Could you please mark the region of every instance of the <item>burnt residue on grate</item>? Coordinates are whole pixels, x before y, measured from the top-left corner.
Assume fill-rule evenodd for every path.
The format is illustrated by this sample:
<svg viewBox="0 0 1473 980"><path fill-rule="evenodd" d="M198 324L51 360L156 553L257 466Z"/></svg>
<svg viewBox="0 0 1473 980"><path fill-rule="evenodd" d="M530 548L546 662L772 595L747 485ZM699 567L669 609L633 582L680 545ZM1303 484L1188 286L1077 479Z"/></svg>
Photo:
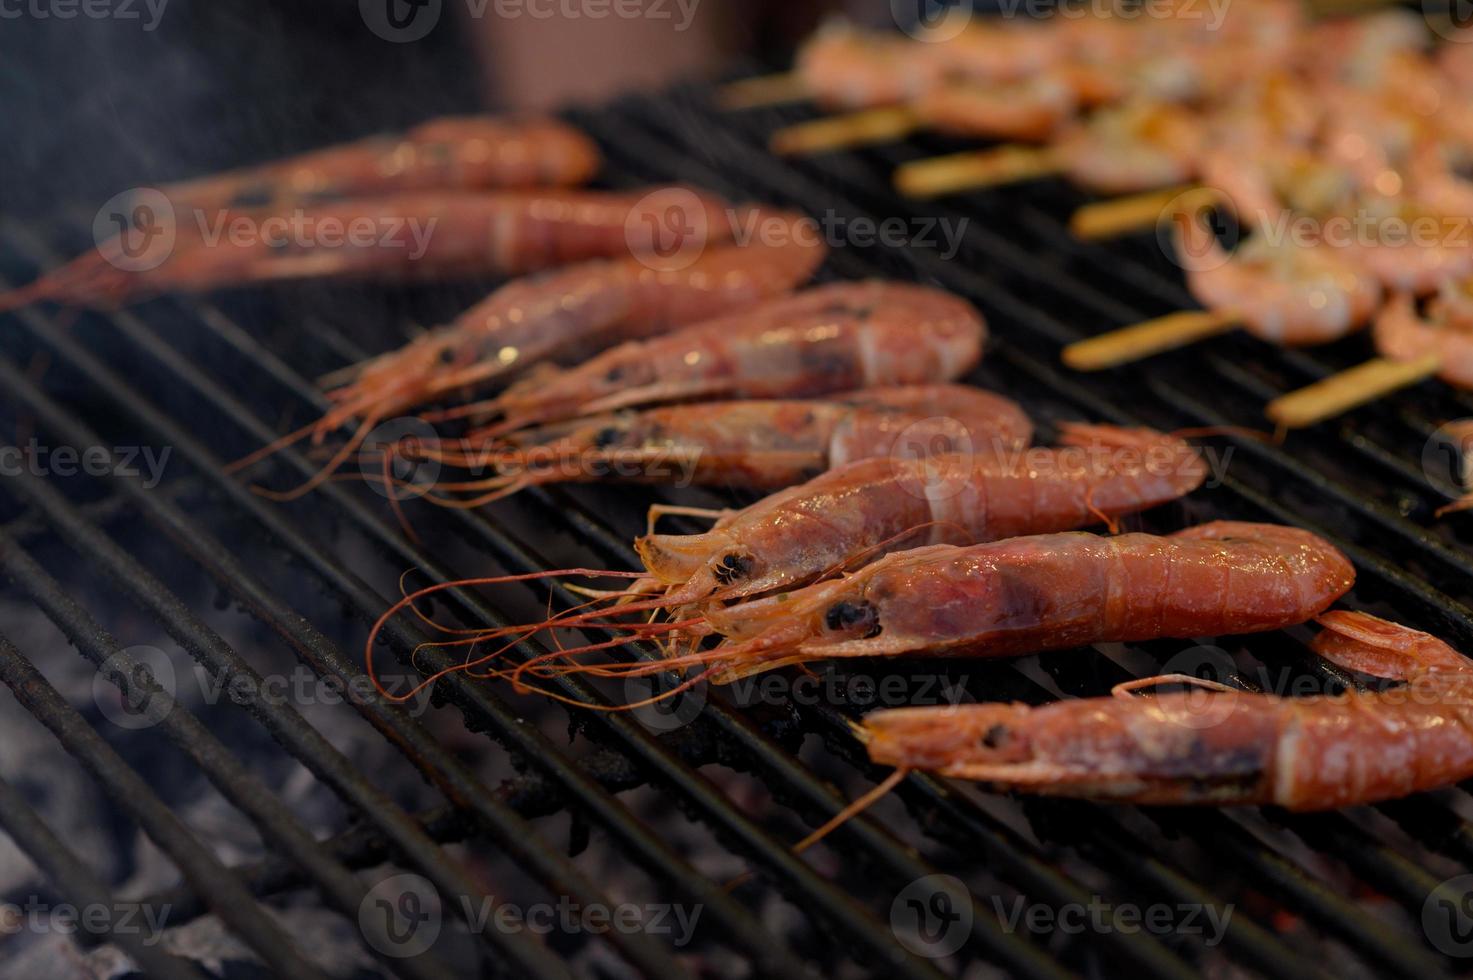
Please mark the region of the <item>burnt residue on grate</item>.
<svg viewBox="0 0 1473 980"><path fill-rule="evenodd" d="M817 698L710 689L698 711L642 715L587 711L513 693L504 684L451 677L428 700L395 706L370 693L336 703L265 696L261 678L362 681L359 643L401 583L579 565L633 568L631 542L651 498L709 505L720 494L608 487L537 489L476 514L409 508L425 545L410 544L369 487L337 483L289 506L267 502L220 468L324 407L313 376L390 344L378 306L407 312L399 337L468 303L472 287L402 291L305 285L195 299L168 297L113 315L24 311L7 317L0 372L5 427L17 445L169 449L156 484L110 464L94 474L24 473L0 482L0 559L10 580L0 674L18 696L0 705L0 736L32 747L58 781L10 765L0 788L0 823L51 882L0 862L7 901L115 903L172 909L166 945L148 946L105 922L88 940L87 964L104 976L120 949L157 975L190 975L216 959L263 962L286 974L531 975L898 976L1255 973L1289 976L1451 973L1458 965L1424 933L1423 905L1435 884L1464 872L1473 856L1462 791L1314 818L1264 811L1154 810L999 797L920 774L809 856L788 848L877 777L848 728L890 678L908 696L1030 700L1099 693L1180 653L1172 643L1067 651L1005 663L823 666ZM991 319L996 341L974 379L1020 400L1034 415L1174 427L1253 423L1265 397L1355 359L1355 349L1289 355L1230 338L1111 377L1070 377L1054 366L1061 343L1185 303L1180 284L1152 244L1078 245L1061 226L1079 195L1047 184L921 206L895 199L887 182L894 163L945 148L919 143L788 163L764 151L769 129L812 113L800 107L722 116L696 87L576 116L608 152L612 187L678 179L839 219L965 218L954 256L921 244L897 249L839 239L825 277L891 276L938 283L975 301ZM1225 516L1303 524L1346 548L1361 576L1352 600L1473 645L1460 525L1426 526L1439 493L1420 456L1438 420L1464 413L1463 396L1421 390L1280 446L1225 437L1233 455L1219 485L1141 520L1151 530ZM698 910L689 938L667 930L512 930L485 910L563 904ZM369 941L379 885L400 873L425 881L442 929L431 947L402 957ZM0 226L0 271L13 283L85 244L85 225ZM448 592L432 613L468 625L499 625L541 615L545 587ZM1303 631L1223 644L1247 685L1264 675L1329 679L1305 652ZM959 879L938 923L971 922L939 958L902 927L938 875ZM450 663L410 618L388 630L384 647L405 677ZM311 473L314 461L292 450L249 477L279 485ZM596 707L627 699L629 691L564 679L557 694ZM139 730L119 728L110 696L164 716ZM1122 927L1109 913L1166 908L1166 928ZM166 696L144 699L167 662L176 678ZM239 697L200 698L219 681L236 683ZM23 954L41 963L49 946L33 940ZM138 644L164 652L140 669ZM581 600L554 587L557 605Z"/></svg>

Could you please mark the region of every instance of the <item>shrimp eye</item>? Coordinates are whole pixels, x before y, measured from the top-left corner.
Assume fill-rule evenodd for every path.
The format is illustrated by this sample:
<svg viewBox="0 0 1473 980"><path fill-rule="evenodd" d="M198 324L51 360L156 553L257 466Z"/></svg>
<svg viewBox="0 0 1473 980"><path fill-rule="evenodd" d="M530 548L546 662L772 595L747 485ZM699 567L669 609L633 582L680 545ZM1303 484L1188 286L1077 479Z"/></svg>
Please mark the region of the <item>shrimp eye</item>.
<svg viewBox="0 0 1473 980"><path fill-rule="evenodd" d="M982 745L987 748L996 749L1004 745L1009 741L1010 735L1007 725L995 724L984 733L981 739Z"/></svg>
<svg viewBox="0 0 1473 980"><path fill-rule="evenodd" d="M596 448L606 448L616 443L619 439L621 435L620 430L612 426L601 429L595 436L594 441Z"/></svg>
<svg viewBox="0 0 1473 980"><path fill-rule="evenodd" d="M714 575L721 584L728 585L739 579L745 579L751 574L753 566L753 559L749 556L733 552L725 555L714 569Z"/></svg>
<svg viewBox="0 0 1473 980"><path fill-rule="evenodd" d="M874 605L866 601L856 602L841 601L828 609L825 615L825 627L831 631L862 631L862 638L870 638L879 634L881 630L878 613Z"/></svg>

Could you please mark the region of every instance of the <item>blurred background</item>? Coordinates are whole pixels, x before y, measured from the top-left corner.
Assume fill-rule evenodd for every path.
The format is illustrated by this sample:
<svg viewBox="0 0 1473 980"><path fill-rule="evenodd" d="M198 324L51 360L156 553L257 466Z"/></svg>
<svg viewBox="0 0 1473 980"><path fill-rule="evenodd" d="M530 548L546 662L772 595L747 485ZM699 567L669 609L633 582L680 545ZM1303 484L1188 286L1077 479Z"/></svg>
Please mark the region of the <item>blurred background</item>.
<svg viewBox="0 0 1473 980"><path fill-rule="evenodd" d="M252 0L0 0L0 102L5 138L0 144L0 208L17 217L53 213L58 199L97 203L123 188L189 176L402 126L433 115L482 109L533 109L606 100L626 91L721 73L742 62L779 63L824 16L839 13L865 23L883 24L932 0Z"/></svg>

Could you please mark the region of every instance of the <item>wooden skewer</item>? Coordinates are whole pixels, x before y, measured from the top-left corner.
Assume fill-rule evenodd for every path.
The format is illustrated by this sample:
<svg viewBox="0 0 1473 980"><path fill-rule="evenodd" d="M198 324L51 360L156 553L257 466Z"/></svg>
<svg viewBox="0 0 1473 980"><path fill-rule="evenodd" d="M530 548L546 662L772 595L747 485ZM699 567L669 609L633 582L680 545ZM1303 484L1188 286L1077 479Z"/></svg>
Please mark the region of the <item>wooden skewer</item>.
<svg viewBox="0 0 1473 980"><path fill-rule="evenodd" d="M1082 371L1100 370L1127 363L1231 331L1240 325L1237 315L1229 311L1191 310L1173 313L1071 344L1064 349L1062 359L1068 367Z"/></svg>
<svg viewBox="0 0 1473 980"><path fill-rule="evenodd" d="M1217 204L1219 193L1212 188L1190 185L1147 192L1082 206L1071 217L1070 230L1077 237L1084 239L1099 239L1110 238L1148 228L1183 212L1191 213Z"/></svg>
<svg viewBox="0 0 1473 980"><path fill-rule="evenodd" d="M897 169L894 180L896 188L905 195L918 198L934 197L954 192L1023 181L1059 173L1062 164L1054 151L1047 147L1003 146L996 149L966 152L908 163Z"/></svg>
<svg viewBox="0 0 1473 980"><path fill-rule="evenodd" d="M921 127L922 123L912 110L902 106L871 109L822 119L783 128L772 133L769 146L777 155L805 155L903 139Z"/></svg>
<svg viewBox="0 0 1473 980"><path fill-rule="evenodd" d="M1266 408L1267 417L1281 428L1300 428L1316 424L1435 375L1442 365L1440 355L1433 353L1414 360L1398 361L1376 358L1275 399Z"/></svg>
<svg viewBox="0 0 1473 980"><path fill-rule="evenodd" d="M719 107L729 110L737 110L779 105L806 100L811 94L798 72L785 72L739 80L724 86L717 91L715 99Z"/></svg>

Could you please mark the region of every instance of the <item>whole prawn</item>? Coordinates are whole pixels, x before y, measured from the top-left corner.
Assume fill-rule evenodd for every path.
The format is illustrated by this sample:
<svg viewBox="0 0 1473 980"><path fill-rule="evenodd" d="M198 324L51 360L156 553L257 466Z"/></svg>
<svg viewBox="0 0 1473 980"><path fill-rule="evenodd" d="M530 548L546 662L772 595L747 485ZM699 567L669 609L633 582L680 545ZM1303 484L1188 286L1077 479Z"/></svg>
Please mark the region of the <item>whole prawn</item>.
<svg viewBox="0 0 1473 980"><path fill-rule="evenodd" d="M394 136L377 136L159 188L176 208L265 207L295 200L319 200L430 190L518 189L581 185L595 175L601 160L596 145L576 128L552 118L535 117L522 119L479 116L436 117Z"/></svg>
<svg viewBox="0 0 1473 980"><path fill-rule="evenodd" d="M533 192L425 192L329 202L286 210L205 212L196 210L156 217L147 234L169 246L158 264L144 267L134 263L121 235L101 242L94 250L22 287L0 295L0 311L44 301L106 308L166 291L195 292L236 285L319 277L372 277L385 281L521 274L586 259L656 253L674 198L654 192L617 193L549 190ZM685 217L717 235L730 228L725 203L682 190L678 207L694 212Z"/></svg>
<svg viewBox="0 0 1473 980"><path fill-rule="evenodd" d="M649 340L619 345L571 369L527 378L490 402L462 406L439 417L499 415L501 420L472 435L497 436L532 425L636 406L701 398L774 398L807 397L874 386L936 383L957 379L980 360L986 327L980 314L968 302L940 290L903 283L869 281L821 286Z"/></svg>
<svg viewBox="0 0 1473 980"><path fill-rule="evenodd" d="M711 247L688 264L666 267L643 256L585 262L557 272L511 282L446 326L433 330L405 347L336 374L332 380L346 382L328 393L336 404L317 421L278 440L234 464L241 469L310 434L319 444L334 430L358 419L358 430L327 467L290 496L306 492L330 475L380 419L511 377L535 365L584 357L617 343L652 336L752 305L790 291L812 275L827 253L825 245L796 234L768 243ZM799 215L771 214L796 228Z"/></svg>
<svg viewBox="0 0 1473 980"><path fill-rule="evenodd" d="M958 454L955 438L941 448L953 452L922 456L916 453L859 461L830 471L721 518L709 532L691 535L648 534L635 542L644 567L673 603L730 602L806 584L819 576L877 558L890 551L927 544L969 544L1072 529L1137 512L1186 495L1203 483L1207 471L1198 454L1183 440L1148 430L1063 422L1059 427L1061 449L1027 449L974 438Z"/></svg>
<svg viewBox="0 0 1473 980"><path fill-rule="evenodd" d="M1334 341L1365 324L1377 308L1381 295L1380 283L1336 249L1323 243L1302 244L1289 239L1277 241L1266 233L1252 237L1231 256L1224 251L1211 230L1193 216L1182 215L1178 217L1176 246L1191 292L1206 308L1232 312L1246 329L1267 341L1294 346Z"/></svg>
<svg viewBox="0 0 1473 980"><path fill-rule="evenodd" d="M460 507L475 507L531 486L557 482L588 482L616 478L661 482L680 477L687 483L762 489L787 487L849 461L890 455L900 438L933 449L952 439L980 445L1025 446L1031 435L1031 421L1016 403L987 391L955 384L867 389L813 401L742 401L684 404L575 420L514 433L505 445L457 447L427 455L452 465L489 466L500 472L489 479L437 484L432 500ZM437 495L450 492L479 494L471 499L448 499Z"/></svg>
<svg viewBox="0 0 1473 980"><path fill-rule="evenodd" d="M1456 783L1473 775L1473 668L1466 657L1430 635L1359 612L1336 610L1317 617L1324 629L1312 642L1316 654L1344 668L1406 683L1386 690L1300 697L1250 693L1174 674L1118 685L1111 698L1076 699L1038 707L1016 704L985 704L877 711L865 717L860 733L874 761L1035 793L1148 804L1275 805L1298 811L1321 810L1391 799ZM1207 691L1162 692L1148 699L1130 693L1140 687L1174 683L1196 684Z"/></svg>
<svg viewBox="0 0 1473 980"><path fill-rule="evenodd" d="M829 607L842 610L830 617L816 597L858 586L868 569L846 579L796 587L888 555L878 563L907 567L908 558L947 550L944 545L894 553L919 541L968 543L1078 526L1132 513L1188 493L1202 481L1206 471L1192 448L1177 438L1150 431L1070 424L1063 427L1063 441L1076 448L1102 447L1108 455L1037 449L1022 451L1002 445L976 447L976 457L956 453L953 432L934 457L859 460L721 518L711 533L682 536L650 534L636 542L646 570L622 573L580 569L434 585L407 596L383 614L373 633L413 602L448 588L580 575L635 578L631 590L591 593L593 601L545 621L460 636L453 646L556 629L603 628L621 634L617 640L586 649L603 649L628 641L629 635L700 636L714 632L779 632L790 608L797 624L816 619L816 628L851 615L849 607L866 601L835 596ZM921 607L968 588L964 580L945 588L933 577L916 576L907 585L915 594L892 600L914 618L924 618ZM1078 537L1083 542L1109 542L1089 536L1047 535L998 545L1026 569L1027 541L1046 553ZM758 659L735 653L730 645L712 652L731 670ZM671 621L631 625L617 618L647 611L668 614ZM600 670L641 672L667 669L672 660L654 664L614 664ZM474 670L496 658L493 652L456 669ZM364 651L372 672L373 637ZM547 659L559 659L582 651L563 650ZM985 602L974 611L979 620L987 615ZM1081 579L1086 568L1061 573Z"/></svg>

